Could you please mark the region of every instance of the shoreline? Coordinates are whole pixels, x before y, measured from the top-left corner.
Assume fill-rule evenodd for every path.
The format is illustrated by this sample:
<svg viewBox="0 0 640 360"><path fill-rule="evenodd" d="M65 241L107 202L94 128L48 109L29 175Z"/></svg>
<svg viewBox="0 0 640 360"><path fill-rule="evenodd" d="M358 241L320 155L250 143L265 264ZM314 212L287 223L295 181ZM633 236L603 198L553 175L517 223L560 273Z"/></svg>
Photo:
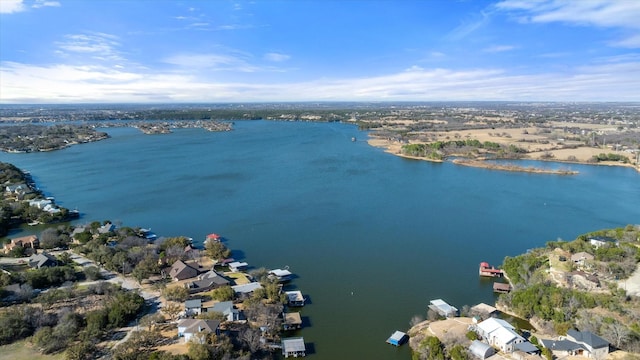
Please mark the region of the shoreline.
<svg viewBox="0 0 640 360"><path fill-rule="evenodd" d="M521 172L561 175L575 175L580 172L568 170L555 170L540 168L536 168L513 165L504 165L489 163L482 160L465 158L466 159L455 159L450 162L458 165L502 171ZM438 163L442 163L446 161L414 156L405 155L400 152L403 144L397 141L385 139L369 134L367 141L368 145L382 149L387 153L403 158L433 162ZM640 166L629 163L609 162L602 162L592 163L584 161L574 161L554 159L530 158L524 158L522 159L514 159L514 161L525 160L572 164L602 166L611 166L626 167L634 169L640 174Z"/></svg>

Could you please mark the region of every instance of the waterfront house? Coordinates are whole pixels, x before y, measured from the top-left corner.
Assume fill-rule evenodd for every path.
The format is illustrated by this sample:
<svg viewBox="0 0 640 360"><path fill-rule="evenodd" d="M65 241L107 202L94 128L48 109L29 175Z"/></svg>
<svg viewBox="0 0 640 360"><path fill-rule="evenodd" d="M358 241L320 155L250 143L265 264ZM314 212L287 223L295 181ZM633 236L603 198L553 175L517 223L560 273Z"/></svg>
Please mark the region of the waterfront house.
<svg viewBox="0 0 640 360"><path fill-rule="evenodd" d="M504 320L496 318L490 318L476 325L476 332L489 344L498 348L503 352L510 353L515 350L515 345L526 341L523 337L518 334L513 326Z"/></svg>
<svg viewBox="0 0 640 360"><path fill-rule="evenodd" d="M301 307L305 305L305 299L301 291L297 290L295 291L286 291L285 294L287 298L288 304L289 306L296 307Z"/></svg>
<svg viewBox="0 0 640 360"><path fill-rule="evenodd" d="M29 206L38 208L39 209L43 209L48 205L49 205L53 204L52 200L48 199L34 199L29 201Z"/></svg>
<svg viewBox="0 0 640 360"><path fill-rule="evenodd" d="M206 313L215 312L220 313L224 315L226 320L232 322L241 320L242 316L240 310L236 309L232 301L226 301L222 302L215 303L212 307L207 308Z"/></svg>
<svg viewBox="0 0 640 360"><path fill-rule="evenodd" d="M24 198L24 196L28 194L32 194L34 191L30 186L24 183L21 183L17 184L8 185L5 187L5 191L10 194L16 195L16 198L20 199Z"/></svg>
<svg viewBox="0 0 640 360"><path fill-rule="evenodd" d="M405 343L407 339L407 337L406 333L399 331L395 331L387 340L386 342L390 344L395 346L399 346Z"/></svg>
<svg viewBox="0 0 640 360"><path fill-rule="evenodd" d="M282 355L286 358L291 356L296 357L302 357L306 356L306 349L303 337L295 337L291 338L285 338L281 340L282 348Z"/></svg>
<svg viewBox="0 0 640 360"><path fill-rule="evenodd" d="M232 288L236 296L242 298L250 296L253 292L254 291L259 288L262 288L262 285L258 282L251 282L249 283L240 285L236 285L232 286Z"/></svg>
<svg viewBox="0 0 640 360"><path fill-rule="evenodd" d="M214 270L211 270L207 272L198 276L197 280L190 282L186 285L190 293L195 293L207 291L231 284L230 281Z"/></svg>
<svg viewBox="0 0 640 360"><path fill-rule="evenodd" d="M98 232L101 234L105 234L111 232L115 230L115 225L109 222L105 223L105 224L98 228Z"/></svg>
<svg viewBox="0 0 640 360"><path fill-rule="evenodd" d="M567 339L581 345L585 347L587 351L587 357L598 359L602 359L606 357L609 352L609 342L598 336L588 331L580 331L573 329L567 330Z"/></svg>
<svg viewBox="0 0 640 360"><path fill-rule="evenodd" d="M450 305L441 299L436 299L430 301L428 308L435 312L441 316L446 317L454 317L458 315L458 309Z"/></svg>
<svg viewBox="0 0 640 360"><path fill-rule="evenodd" d="M39 238L35 235L30 235L28 236L20 237L12 239L10 242L4 245L4 249L6 253L10 252L12 250L17 247L19 247L35 249L39 247Z"/></svg>
<svg viewBox="0 0 640 360"><path fill-rule="evenodd" d="M608 244L618 246L619 242L615 239L610 237L600 236L596 236L588 239L591 245L592 245L597 249L600 247Z"/></svg>
<svg viewBox="0 0 640 360"><path fill-rule="evenodd" d="M481 359L479 360L484 360L490 357L495 354L495 349L489 345L478 340L473 340L469 348L469 352L475 357Z"/></svg>
<svg viewBox="0 0 640 360"><path fill-rule="evenodd" d="M58 265L57 259L53 256L47 253L43 253L37 254L32 255L28 260L29 266L33 268L39 269L45 267L53 267Z"/></svg>
<svg viewBox="0 0 640 360"><path fill-rule="evenodd" d="M284 282L288 281L292 279L293 275L288 269L276 269L269 271L268 275L270 279L274 279L281 283Z"/></svg>
<svg viewBox="0 0 640 360"><path fill-rule="evenodd" d="M289 330L293 330L300 329L302 324L302 321L301 316L299 312L291 312L289 313L283 313L283 328L285 331Z"/></svg>
<svg viewBox="0 0 640 360"><path fill-rule="evenodd" d="M238 272L245 269L248 265L248 263L244 262L239 262L235 261L228 264L229 268L232 272Z"/></svg>
<svg viewBox="0 0 640 360"><path fill-rule="evenodd" d="M184 280L198 276L198 270L194 267L191 266L180 260L177 260L172 266L169 272L170 277L176 281Z"/></svg>
<svg viewBox="0 0 640 360"><path fill-rule="evenodd" d="M183 319L178 322L178 337L184 337L186 342L192 341L200 343L205 343L206 339L206 335L211 334L219 335L220 333L219 329L220 321L214 320L190 319Z"/></svg>
<svg viewBox="0 0 640 360"><path fill-rule="evenodd" d="M191 299L184 302L185 310L185 315L189 316L201 314L202 310L202 300L200 299Z"/></svg>

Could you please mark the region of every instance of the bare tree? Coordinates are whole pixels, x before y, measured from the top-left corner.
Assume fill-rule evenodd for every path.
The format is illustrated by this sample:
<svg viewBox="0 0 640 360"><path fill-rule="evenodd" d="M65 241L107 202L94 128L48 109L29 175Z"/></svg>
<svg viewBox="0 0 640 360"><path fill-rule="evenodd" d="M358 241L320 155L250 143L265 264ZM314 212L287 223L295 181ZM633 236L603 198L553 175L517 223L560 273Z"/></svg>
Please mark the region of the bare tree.
<svg viewBox="0 0 640 360"><path fill-rule="evenodd" d="M624 342L631 336L631 332L627 326L615 320L613 322L608 324L605 326L607 330L606 332L608 340L612 340L612 344L617 348L621 348Z"/></svg>
<svg viewBox="0 0 640 360"><path fill-rule="evenodd" d="M249 326L243 328L240 334L240 337L251 353L256 353L261 347L261 333L259 329L253 328Z"/></svg>

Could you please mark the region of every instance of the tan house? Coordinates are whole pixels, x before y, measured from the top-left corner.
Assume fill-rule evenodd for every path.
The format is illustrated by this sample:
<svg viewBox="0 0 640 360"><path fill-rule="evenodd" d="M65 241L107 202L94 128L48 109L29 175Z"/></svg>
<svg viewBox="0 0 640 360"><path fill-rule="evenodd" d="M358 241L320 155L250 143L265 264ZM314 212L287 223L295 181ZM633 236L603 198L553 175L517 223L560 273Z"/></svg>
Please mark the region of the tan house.
<svg viewBox="0 0 640 360"><path fill-rule="evenodd" d="M30 248L35 249L39 247L39 238L35 235L31 235L12 239L10 243L5 244L4 246L5 254L17 247Z"/></svg>

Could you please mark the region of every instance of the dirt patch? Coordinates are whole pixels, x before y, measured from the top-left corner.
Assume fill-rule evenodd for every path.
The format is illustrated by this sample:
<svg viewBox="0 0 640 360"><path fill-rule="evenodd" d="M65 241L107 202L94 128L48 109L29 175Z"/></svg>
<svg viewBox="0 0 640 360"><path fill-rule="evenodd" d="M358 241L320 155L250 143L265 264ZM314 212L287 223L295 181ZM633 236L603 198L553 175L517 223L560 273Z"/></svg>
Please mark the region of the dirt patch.
<svg viewBox="0 0 640 360"><path fill-rule="evenodd" d="M412 327L408 332L410 339L409 343L412 349L417 349L421 341L428 336L437 336L443 343L447 343L447 339L458 339L464 342L471 342L466 338L466 334L469 330L469 326L473 323L473 319L468 317L458 317L437 321L424 321Z"/></svg>

